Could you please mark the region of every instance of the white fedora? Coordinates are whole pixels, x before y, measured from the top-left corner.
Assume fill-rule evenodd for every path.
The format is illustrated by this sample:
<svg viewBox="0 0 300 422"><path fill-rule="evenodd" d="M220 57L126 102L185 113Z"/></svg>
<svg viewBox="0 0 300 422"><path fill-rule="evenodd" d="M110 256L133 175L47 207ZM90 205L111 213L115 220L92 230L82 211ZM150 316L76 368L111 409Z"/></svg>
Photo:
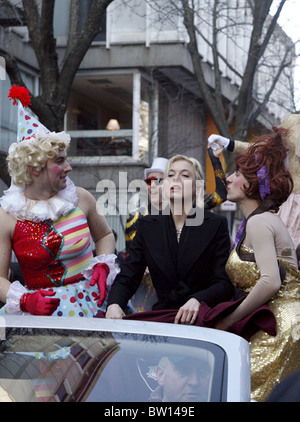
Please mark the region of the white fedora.
<svg viewBox="0 0 300 422"><path fill-rule="evenodd" d="M149 173L152 172L159 172L164 173L168 160L168 159L162 157L158 157L154 159L154 160L151 167L144 170L144 176L145 180L147 178Z"/></svg>

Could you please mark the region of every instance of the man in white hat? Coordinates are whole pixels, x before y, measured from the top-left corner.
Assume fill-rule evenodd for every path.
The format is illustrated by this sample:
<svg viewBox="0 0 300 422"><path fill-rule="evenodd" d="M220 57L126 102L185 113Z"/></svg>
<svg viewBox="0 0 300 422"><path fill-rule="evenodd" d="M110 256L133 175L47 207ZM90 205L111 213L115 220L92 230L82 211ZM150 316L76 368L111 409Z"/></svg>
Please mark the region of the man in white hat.
<svg viewBox="0 0 300 422"><path fill-rule="evenodd" d="M167 162L168 162L168 159L162 157L158 157L154 159L154 160L151 167L144 170L144 175L145 179L148 177L163 177ZM154 173L160 173L159 176L151 174Z"/></svg>
<svg viewBox="0 0 300 422"><path fill-rule="evenodd" d="M151 167L144 170L144 180L147 185L148 190L149 204L156 209L161 211L163 206L162 203L162 192L161 188L164 175L165 168L168 161L166 158L158 157L153 162ZM150 207L149 208L150 211Z"/></svg>
<svg viewBox="0 0 300 422"><path fill-rule="evenodd" d="M137 219L142 215L148 215L153 207L160 212L162 208L162 197L161 190L162 182L164 177L164 173L168 160L162 157L157 157L153 162L151 167L144 170L144 180L147 185L148 195L149 202L148 207L141 207L134 213L129 214L127 218L125 233L126 244L126 248L127 254L130 245L135 235L136 231L136 225Z"/></svg>
<svg viewBox="0 0 300 422"><path fill-rule="evenodd" d="M141 207L133 213L128 215L125 230L126 250L126 254L128 254L130 245L136 233L136 228L138 217L149 214L154 207L157 212L162 211L162 194L161 190L164 173L168 160L168 159L161 157L154 158L154 160L150 168L146 168L144 171L144 180L147 185L148 195L149 200L148 207ZM151 310L152 305L156 300L156 294L148 271L146 270L143 280L140 287L131 302L136 311L142 311Z"/></svg>

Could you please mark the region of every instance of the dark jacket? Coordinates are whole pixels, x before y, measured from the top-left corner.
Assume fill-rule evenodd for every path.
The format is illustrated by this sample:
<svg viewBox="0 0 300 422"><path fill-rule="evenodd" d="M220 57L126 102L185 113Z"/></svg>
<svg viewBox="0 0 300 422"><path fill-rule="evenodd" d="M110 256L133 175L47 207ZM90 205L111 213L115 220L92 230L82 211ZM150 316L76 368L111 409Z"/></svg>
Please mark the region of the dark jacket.
<svg viewBox="0 0 300 422"><path fill-rule="evenodd" d="M138 288L143 276L146 267L148 266L158 299L157 303L153 305L153 310L164 309L177 309L189 299L193 297L199 301L203 301L212 307L220 302L229 300L234 295L234 289L225 271L225 266L230 250L230 240L226 218L217 214L204 210L204 218L202 224L196 226L190 225L185 225L182 231L179 244L177 240L175 226L171 215L162 215L139 217L138 228L127 257L123 263L121 269L113 284L108 297L108 305L118 303L125 311L127 303Z"/></svg>

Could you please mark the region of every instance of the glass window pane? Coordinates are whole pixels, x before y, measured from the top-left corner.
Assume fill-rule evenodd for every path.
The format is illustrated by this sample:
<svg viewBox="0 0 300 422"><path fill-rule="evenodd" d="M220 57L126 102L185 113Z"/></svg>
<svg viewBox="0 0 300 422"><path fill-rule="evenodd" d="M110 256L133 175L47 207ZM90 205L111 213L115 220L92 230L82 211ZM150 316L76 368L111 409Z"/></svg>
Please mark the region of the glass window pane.
<svg viewBox="0 0 300 422"><path fill-rule="evenodd" d="M99 332L29 329L9 329L5 340L1 342L0 369L0 396L4 395L14 401L47 401L142 402L167 400L179 402L220 401L222 396L225 355L223 350L216 345L202 341L150 335ZM160 384L163 377L164 385Z"/></svg>

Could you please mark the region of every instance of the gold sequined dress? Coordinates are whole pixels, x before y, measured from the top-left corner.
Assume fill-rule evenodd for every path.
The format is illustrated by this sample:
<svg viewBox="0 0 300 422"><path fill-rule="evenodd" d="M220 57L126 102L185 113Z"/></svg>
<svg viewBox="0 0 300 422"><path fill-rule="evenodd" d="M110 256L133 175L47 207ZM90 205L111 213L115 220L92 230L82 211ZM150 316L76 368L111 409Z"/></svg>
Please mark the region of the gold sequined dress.
<svg viewBox="0 0 300 422"><path fill-rule="evenodd" d="M273 299L268 302L268 306L273 312L276 318L276 336L271 336L261 330L251 337L250 345L251 349L251 395L253 400L260 401L265 400L275 385L283 379L288 374L300 368L300 281L299 272L293 265L281 258L279 261L282 265L284 276L280 289ZM237 287L245 294L248 295L260 277L260 273L256 263L241 259L242 253L254 253L251 249L242 244L240 251L240 257L234 248L226 265L226 270L233 284Z"/></svg>

